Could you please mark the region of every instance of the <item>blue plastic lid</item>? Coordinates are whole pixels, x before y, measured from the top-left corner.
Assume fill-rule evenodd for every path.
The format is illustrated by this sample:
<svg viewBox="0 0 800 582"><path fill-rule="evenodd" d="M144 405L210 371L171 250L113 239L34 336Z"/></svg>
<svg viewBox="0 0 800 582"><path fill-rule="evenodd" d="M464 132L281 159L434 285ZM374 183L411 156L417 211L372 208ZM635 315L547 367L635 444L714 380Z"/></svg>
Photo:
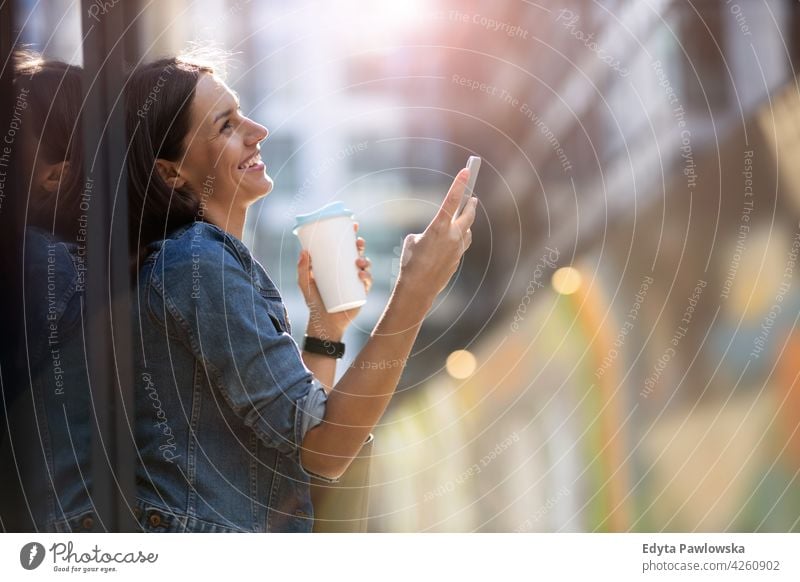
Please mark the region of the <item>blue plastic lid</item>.
<svg viewBox="0 0 800 582"><path fill-rule="evenodd" d="M340 201L334 201L313 212L296 216L296 222L292 232L296 235L298 229L306 224L325 219L345 216L353 218L354 212L346 208L344 202Z"/></svg>

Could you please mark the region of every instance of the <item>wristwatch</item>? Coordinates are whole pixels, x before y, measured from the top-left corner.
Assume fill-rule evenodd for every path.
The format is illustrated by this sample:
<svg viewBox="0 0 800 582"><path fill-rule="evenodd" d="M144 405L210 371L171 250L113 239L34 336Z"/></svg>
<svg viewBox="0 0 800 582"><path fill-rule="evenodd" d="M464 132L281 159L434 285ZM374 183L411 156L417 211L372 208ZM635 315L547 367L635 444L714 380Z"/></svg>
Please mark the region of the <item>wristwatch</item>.
<svg viewBox="0 0 800 582"><path fill-rule="evenodd" d="M345 351L345 344L341 342L326 340L306 335L304 338L303 350L312 353L318 354L337 359L343 358Z"/></svg>

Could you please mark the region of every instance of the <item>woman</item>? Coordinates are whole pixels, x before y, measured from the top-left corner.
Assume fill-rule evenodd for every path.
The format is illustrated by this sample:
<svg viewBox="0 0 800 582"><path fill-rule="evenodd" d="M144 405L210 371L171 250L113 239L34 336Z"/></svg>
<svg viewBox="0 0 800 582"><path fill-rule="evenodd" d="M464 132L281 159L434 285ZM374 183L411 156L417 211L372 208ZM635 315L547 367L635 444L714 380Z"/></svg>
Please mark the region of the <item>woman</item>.
<svg viewBox="0 0 800 582"><path fill-rule="evenodd" d="M143 529L151 531L311 531L313 515L309 493L310 475L333 481L343 473L383 414L403 371L397 367L368 365L373 362L407 359L425 314L452 276L471 239L470 227L476 213L474 200L457 220L452 220L469 173L461 170L436 216L424 233L405 237L400 274L390 300L371 337L345 375L333 386L337 361L308 338L301 351L292 338L288 318L278 289L241 241L247 207L273 189L258 150L269 131L241 114L237 97L214 72L213 67L182 58L170 58L144 66L132 73L127 97L132 248L139 264L135 323L141 334L136 355L137 387L137 436L141 458L138 476L139 502L135 512ZM297 279L311 314L306 336L338 343L359 309L333 314L325 312L307 252L300 253ZM370 287L369 260L362 256L356 261L366 288ZM364 240L356 242L363 256Z"/></svg>
<svg viewBox="0 0 800 582"><path fill-rule="evenodd" d="M82 328L84 250L79 243L82 215L83 162L80 123L82 69L57 61L47 61L32 52L18 52L15 56L14 85L16 102L15 125L20 131L8 134L14 152L22 155L13 159L26 209L22 279L17 282L24 291L23 314L24 330L19 357L20 383L4 387L4 403L9 403L7 434L0 447L0 462L4 485L0 493L0 523L6 531L93 531L97 526L90 496L90 457L89 388Z"/></svg>

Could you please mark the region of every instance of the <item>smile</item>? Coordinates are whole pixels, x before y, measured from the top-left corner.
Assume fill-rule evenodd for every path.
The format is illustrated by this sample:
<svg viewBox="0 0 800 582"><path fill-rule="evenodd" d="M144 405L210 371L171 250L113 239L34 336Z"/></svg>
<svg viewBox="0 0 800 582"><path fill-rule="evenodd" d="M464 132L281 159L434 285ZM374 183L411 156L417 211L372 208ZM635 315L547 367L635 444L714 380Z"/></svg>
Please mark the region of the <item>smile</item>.
<svg viewBox="0 0 800 582"><path fill-rule="evenodd" d="M254 155L243 162L238 166L238 169L244 171L260 169L264 169L264 165L262 161L260 156L260 152L256 152Z"/></svg>

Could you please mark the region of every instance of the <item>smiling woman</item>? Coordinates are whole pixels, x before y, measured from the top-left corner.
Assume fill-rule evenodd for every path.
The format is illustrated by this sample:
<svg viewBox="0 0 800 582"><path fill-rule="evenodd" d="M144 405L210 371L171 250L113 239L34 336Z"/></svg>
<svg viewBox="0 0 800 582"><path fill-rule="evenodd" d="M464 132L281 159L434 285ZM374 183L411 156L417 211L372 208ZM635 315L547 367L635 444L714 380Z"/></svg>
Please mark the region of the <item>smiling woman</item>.
<svg viewBox="0 0 800 582"><path fill-rule="evenodd" d="M138 294L133 306L134 328L139 331L134 358L137 379L136 436L141 461L137 469L137 503L134 513L145 531L311 531L313 516L309 477L335 482L358 453L385 410L402 372L402 367L376 366L373 362L406 361L424 316L454 273L472 237L469 228L476 214L474 201L453 221L469 172L460 172L435 218L424 234L407 236L396 289L369 342L334 388L336 361L344 351L340 339L361 308L332 313L325 311L307 251L298 260L298 281L312 317L302 355L292 337L290 323L279 290L240 239L248 207L273 189L260 156L260 145L269 131L241 113L238 98L210 66L179 57L147 64L130 75L126 100L129 136L131 246ZM363 256L366 242L358 237L356 267L367 292L371 285L370 260ZM332 353L315 350L321 339L340 344Z"/></svg>
<svg viewBox="0 0 800 582"><path fill-rule="evenodd" d="M214 72L211 65L187 60L165 59L141 68L132 76L128 96L128 127L132 137L129 156L131 213L135 225L131 230L132 244L140 248L170 232L174 225L193 221L201 210L206 219L241 238L247 206L272 190L272 182L260 157L260 144L268 135L267 129L242 115L238 98Z"/></svg>
<svg viewBox="0 0 800 582"><path fill-rule="evenodd" d="M130 77L127 108L132 153L128 161L131 184L132 248L139 264L139 299L133 316L139 321L142 348L135 359L139 387L137 391L137 439L143 463L139 469L137 516L143 529L154 531L226 531L303 530L312 514L310 503L298 488L309 479L297 459L297 443L323 417L327 396L322 386L303 365L292 338L277 289L240 240L247 207L273 188L259 155L259 146L268 130L242 115L237 98L210 66L179 59L165 59L136 70ZM262 349L269 351L269 358L260 357Z"/></svg>
<svg viewBox="0 0 800 582"><path fill-rule="evenodd" d="M242 114L237 97L222 80L209 73L198 78L189 118L190 132L184 137L188 142L184 153L179 160L160 158L156 160L157 170L166 183L173 189L192 188L199 190L198 185L213 182L216 195L207 197L205 211L208 219L241 239L247 206L271 191L273 184L260 157L260 144L268 135L267 129Z"/></svg>

